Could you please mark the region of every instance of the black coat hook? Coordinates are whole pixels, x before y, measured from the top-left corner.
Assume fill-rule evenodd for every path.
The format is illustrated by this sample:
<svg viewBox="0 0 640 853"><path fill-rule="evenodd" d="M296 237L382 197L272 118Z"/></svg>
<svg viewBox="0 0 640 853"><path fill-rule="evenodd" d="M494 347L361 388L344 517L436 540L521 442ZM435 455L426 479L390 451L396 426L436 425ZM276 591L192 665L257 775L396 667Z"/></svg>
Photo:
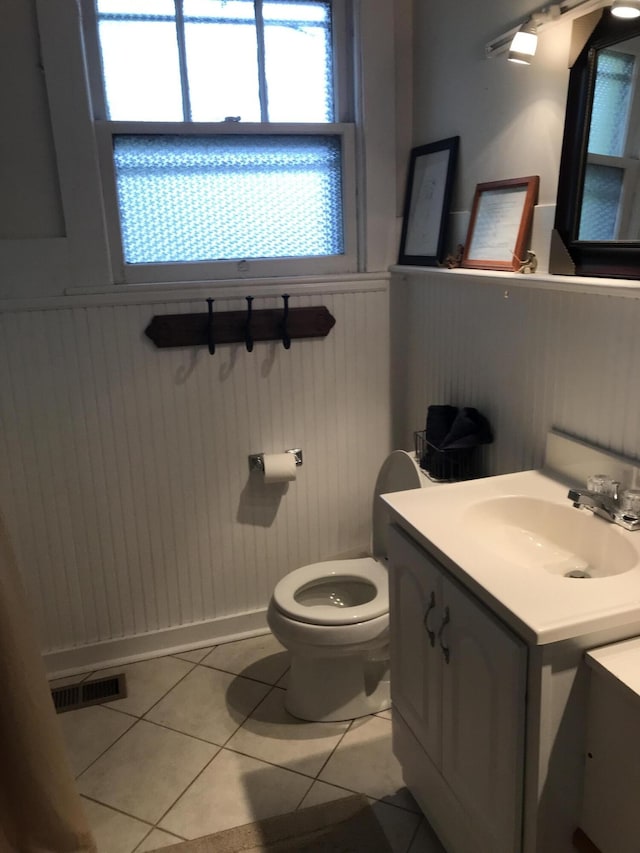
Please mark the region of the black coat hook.
<svg viewBox="0 0 640 853"><path fill-rule="evenodd" d="M291 345L291 340L288 329L289 301L289 295L285 293L282 297L284 304L283 316L281 326L281 337L284 348L288 350Z"/></svg>
<svg viewBox="0 0 640 853"><path fill-rule="evenodd" d="M207 330L208 350L212 356L215 352L215 343L213 331L213 304L215 300L212 298L207 298L208 308L208 321Z"/></svg>
<svg viewBox="0 0 640 853"><path fill-rule="evenodd" d="M245 329L245 344L248 352L252 352L254 344L254 342L251 331L252 309L252 304L254 297L250 296L246 296L247 306L247 315Z"/></svg>

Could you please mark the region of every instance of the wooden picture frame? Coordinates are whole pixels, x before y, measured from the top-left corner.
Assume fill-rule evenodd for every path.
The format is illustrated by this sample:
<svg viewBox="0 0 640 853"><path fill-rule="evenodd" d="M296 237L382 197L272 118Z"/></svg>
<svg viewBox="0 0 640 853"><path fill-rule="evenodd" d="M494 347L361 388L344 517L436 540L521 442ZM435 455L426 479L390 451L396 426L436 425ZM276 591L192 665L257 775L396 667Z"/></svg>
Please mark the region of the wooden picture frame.
<svg viewBox="0 0 640 853"><path fill-rule="evenodd" d="M469 226L461 266L466 268L511 271L518 271L526 260L535 204L538 198L539 176L529 176L507 180L478 184L475 191Z"/></svg>
<svg viewBox="0 0 640 853"><path fill-rule="evenodd" d="M407 265L436 266L441 262L444 254L449 212L460 138L456 136L411 149L403 216L398 263Z"/></svg>

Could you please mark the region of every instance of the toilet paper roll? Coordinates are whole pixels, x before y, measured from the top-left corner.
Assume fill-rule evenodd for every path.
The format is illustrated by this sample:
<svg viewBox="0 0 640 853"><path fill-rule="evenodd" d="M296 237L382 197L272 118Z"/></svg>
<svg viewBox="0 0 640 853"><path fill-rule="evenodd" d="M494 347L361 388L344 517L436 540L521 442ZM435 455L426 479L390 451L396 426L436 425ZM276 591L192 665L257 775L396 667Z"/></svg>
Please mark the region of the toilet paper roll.
<svg viewBox="0 0 640 853"><path fill-rule="evenodd" d="M294 454L284 452L279 454L265 454L263 458L264 462L264 483L279 483L293 481L296 479L296 459Z"/></svg>

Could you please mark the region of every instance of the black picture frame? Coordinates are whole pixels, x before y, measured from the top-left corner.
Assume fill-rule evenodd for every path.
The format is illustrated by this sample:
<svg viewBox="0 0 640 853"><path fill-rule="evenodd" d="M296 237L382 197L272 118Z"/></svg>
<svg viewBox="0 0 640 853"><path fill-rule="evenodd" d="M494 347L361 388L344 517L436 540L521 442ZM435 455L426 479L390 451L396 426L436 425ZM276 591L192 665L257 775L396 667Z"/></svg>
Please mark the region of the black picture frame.
<svg viewBox="0 0 640 853"><path fill-rule="evenodd" d="M442 262L445 249L446 236L460 137L455 136L411 149L404 206L398 263L402 265L437 266Z"/></svg>

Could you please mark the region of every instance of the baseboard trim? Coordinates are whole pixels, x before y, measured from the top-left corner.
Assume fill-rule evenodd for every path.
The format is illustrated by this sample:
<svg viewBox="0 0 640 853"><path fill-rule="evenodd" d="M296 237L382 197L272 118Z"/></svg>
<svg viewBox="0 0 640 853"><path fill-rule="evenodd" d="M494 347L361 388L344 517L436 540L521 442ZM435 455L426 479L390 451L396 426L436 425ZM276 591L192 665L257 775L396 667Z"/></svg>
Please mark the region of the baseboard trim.
<svg viewBox="0 0 640 853"><path fill-rule="evenodd" d="M188 625L175 627L133 636L108 640L75 648L43 653L43 658L48 678L60 678L133 662L143 659L168 655L267 633L266 609Z"/></svg>

